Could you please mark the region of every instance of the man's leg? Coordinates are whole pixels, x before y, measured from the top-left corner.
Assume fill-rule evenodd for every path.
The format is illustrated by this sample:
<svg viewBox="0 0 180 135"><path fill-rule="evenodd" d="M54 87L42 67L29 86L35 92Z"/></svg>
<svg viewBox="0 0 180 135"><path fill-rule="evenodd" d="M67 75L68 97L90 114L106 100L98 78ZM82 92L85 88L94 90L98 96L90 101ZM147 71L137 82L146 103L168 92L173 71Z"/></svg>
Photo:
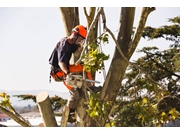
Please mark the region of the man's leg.
<svg viewBox="0 0 180 135"><path fill-rule="evenodd" d="M78 104L79 97L79 93L77 89L71 88L73 89L69 90L70 94L70 96L68 100L67 106L69 107L70 111L68 119L68 122L72 123L76 121L75 114L75 110Z"/></svg>

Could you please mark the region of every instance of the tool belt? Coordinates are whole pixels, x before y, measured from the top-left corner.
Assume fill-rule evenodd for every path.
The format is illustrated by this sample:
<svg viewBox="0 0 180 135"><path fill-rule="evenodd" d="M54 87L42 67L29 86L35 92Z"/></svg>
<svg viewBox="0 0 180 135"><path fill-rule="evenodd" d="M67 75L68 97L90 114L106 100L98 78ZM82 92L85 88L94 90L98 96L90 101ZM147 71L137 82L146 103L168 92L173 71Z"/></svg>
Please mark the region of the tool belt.
<svg viewBox="0 0 180 135"><path fill-rule="evenodd" d="M63 71L59 68L52 66L50 72L50 80L49 80L51 83L51 76L56 82L60 82L64 81L65 77L65 75Z"/></svg>

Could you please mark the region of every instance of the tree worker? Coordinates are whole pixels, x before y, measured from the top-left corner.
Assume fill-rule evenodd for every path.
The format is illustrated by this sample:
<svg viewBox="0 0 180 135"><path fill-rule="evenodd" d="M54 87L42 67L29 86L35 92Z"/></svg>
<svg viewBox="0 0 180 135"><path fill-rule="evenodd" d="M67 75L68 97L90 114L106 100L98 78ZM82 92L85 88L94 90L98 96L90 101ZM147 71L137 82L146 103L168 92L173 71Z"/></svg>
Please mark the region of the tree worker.
<svg viewBox="0 0 180 135"><path fill-rule="evenodd" d="M81 47L81 44L85 41L87 33L87 28L82 25L77 25L76 27L72 29L72 32L70 36L62 38L57 44L52 53L49 59L49 64L52 65L51 70L51 76L57 81L62 81L64 84L68 89L70 93L70 96L68 100L67 106L69 107L70 111L68 119L69 120L67 121L72 123L76 121L75 114L75 110L78 104L79 96L80 98L80 90L83 90L81 89L69 87L64 80L64 77L68 75L70 73L82 73L83 71L83 67L81 64L75 65L71 65L69 64L72 54L76 52L76 51L80 51L84 48ZM102 88L101 86L97 87L93 86L89 88L94 92L99 92ZM87 72L87 74L88 78L92 80L92 78L91 74Z"/></svg>

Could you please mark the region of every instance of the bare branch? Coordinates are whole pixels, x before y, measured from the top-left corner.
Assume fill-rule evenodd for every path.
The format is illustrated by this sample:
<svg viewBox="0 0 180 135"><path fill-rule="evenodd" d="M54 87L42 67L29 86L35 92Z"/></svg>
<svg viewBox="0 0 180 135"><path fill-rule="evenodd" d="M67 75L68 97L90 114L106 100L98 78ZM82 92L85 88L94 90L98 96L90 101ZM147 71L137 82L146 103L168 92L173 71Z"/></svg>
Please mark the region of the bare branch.
<svg viewBox="0 0 180 135"><path fill-rule="evenodd" d="M85 16L86 16L86 17L88 21L89 15L87 13L86 7L83 7Z"/></svg>
<svg viewBox="0 0 180 135"><path fill-rule="evenodd" d="M131 43L130 46L129 50L127 51L129 51L128 56L128 58L130 58L135 50L140 40L140 39L142 36L143 31L147 20L148 16L151 12L155 10L155 8L153 7L144 7L142 10L141 17L140 15L140 20L137 28L135 34L134 38L133 38Z"/></svg>

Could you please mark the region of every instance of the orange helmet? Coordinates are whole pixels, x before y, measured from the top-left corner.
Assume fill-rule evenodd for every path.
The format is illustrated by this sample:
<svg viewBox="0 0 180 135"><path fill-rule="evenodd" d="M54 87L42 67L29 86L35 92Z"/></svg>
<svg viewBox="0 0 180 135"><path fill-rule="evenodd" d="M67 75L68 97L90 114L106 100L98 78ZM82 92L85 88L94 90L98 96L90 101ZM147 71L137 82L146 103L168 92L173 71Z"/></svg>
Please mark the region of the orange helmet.
<svg viewBox="0 0 180 135"><path fill-rule="evenodd" d="M78 25L74 28L73 29L72 31L74 31L78 33L78 34L84 38L86 38L87 32L86 26L85 28L83 25Z"/></svg>

